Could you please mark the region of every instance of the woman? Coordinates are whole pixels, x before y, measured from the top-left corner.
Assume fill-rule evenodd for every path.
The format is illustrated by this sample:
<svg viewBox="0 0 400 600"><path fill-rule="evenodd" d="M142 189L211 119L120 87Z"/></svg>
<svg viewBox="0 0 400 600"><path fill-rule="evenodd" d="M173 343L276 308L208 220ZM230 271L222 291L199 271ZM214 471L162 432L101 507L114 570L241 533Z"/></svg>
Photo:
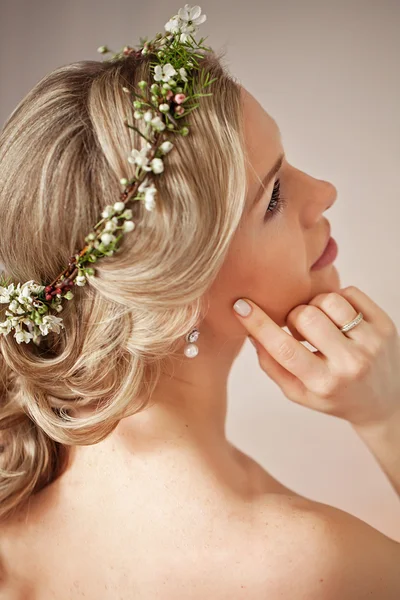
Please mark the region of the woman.
<svg viewBox="0 0 400 600"><path fill-rule="evenodd" d="M131 205L137 230L124 240L123 250L100 261L85 290L77 287L63 314L65 328L38 344L17 342L11 335L0 336L2 457L0 549L3 597L27 600L68 599L201 599L398 598L400 593L400 545L349 514L298 495L281 484L226 439L227 380L231 366L249 332L256 340L260 365L292 400L350 421L375 453L396 489L400 490L400 471L391 456L399 456L400 400L398 332L390 318L358 289L339 290L339 277L332 263L316 263L329 238L329 224L323 213L335 202L336 190L332 184L316 179L290 165L285 156L277 125L254 98L227 74L216 56L210 53L201 60L206 73L219 81L188 117L190 135L179 137L158 186L158 210L147 211L140 201ZM135 172L125 161L133 142L138 149L140 136L122 122L131 106L122 86L151 85L150 56L131 54L113 62L86 61L56 69L36 85L11 115L0 138L1 189L0 260L15 281L51 281L83 241L101 211L118 197L120 180ZM252 314L240 317L232 307L243 309L242 297L252 300ZM365 318L346 334L339 329L362 311ZM299 343L307 339L320 350L314 356ZM187 335L196 328L201 334L196 348ZM287 323L294 337L280 329Z"/></svg>

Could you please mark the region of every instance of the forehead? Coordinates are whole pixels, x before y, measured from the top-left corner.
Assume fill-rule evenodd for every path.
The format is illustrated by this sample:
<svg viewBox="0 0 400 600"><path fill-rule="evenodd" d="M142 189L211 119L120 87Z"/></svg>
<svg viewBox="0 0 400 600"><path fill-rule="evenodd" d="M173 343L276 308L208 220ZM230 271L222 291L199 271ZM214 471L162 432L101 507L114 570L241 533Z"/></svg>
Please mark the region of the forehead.
<svg viewBox="0 0 400 600"><path fill-rule="evenodd" d="M244 122L244 133L247 158L247 176L249 188L249 194L258 185L260 180L272 166L278 157L283 151L280 130L274 119L268 114L257 100L248 92L242 87L241 91L242 95L243 116Z"/></svg>

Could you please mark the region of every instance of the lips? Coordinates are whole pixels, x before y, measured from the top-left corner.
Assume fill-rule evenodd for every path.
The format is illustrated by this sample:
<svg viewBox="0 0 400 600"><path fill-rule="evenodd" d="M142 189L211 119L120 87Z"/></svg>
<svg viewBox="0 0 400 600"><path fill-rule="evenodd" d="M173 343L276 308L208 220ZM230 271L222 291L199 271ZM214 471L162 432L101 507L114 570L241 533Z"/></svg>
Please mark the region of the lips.
<svg viewBox="0 0 400 600"><path fill-rule="evenodd" d="M323 249L315 260L311 266L311 267L315 265L324 253L328 245L331 235L331 227L329 221L328 224L328 232L325 243Z"/></svg>

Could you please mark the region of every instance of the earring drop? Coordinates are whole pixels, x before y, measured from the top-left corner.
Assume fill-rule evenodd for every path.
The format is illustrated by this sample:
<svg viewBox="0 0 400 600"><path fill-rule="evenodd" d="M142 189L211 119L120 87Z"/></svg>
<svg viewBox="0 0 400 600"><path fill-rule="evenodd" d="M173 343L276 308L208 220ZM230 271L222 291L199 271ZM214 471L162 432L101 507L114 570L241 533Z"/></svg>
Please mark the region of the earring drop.
<svg viewBox="0 0 400 600"><path fill-rule="evenodd" d="M186 342L188 342L184 349L184 354L189 358L193 358L197 356L199 351L198 346L194 343L198 340L200 333L198 329L193 329L191 332L186 335Z"/></svg>

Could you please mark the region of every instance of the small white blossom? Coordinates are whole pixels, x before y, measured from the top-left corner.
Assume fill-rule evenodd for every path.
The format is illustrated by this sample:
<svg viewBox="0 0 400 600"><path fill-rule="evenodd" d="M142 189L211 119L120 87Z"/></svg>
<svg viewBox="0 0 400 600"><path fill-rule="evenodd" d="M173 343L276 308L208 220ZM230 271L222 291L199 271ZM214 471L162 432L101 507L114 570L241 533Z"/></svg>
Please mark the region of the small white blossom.
<svg viewBox="0 0 400 600"><path fill-rule="evenodd" d="M12 320L8 319L7 320L1 323L0 324L0 334L2 334L6 335L10 332L12 327L11 321Z"/></svg>
<svg viewBox="0 0 400 600"><path fill-rule="evenodd" d="M113 207L116 212L121 212L123 211L125 207L125 203L121 201L117 202L116 202Z"/></svg>
<svg viewBox="0 0 400 600"><path fill-rule="evenodd" d="M188 80L187 77L187 73L185 69L183 67L179 69L180 78L185 82L189 81Z"/></svg>
<svg viewBox="0 0 400 600"><path fill-rule="evenodd" d="M143 117L143 113L141 111L135 110L133 115L135 119L141 119Z"/></svg>
<svg viewBox="0 0 400 600"><path fill-rule="evenodd" d="M178 15L176 15L170 19L164 26L165 30L173 34L175 34L179 33L180 21Z"/></svg>
<svg viewBox="0 0 400 600"><path fill-rule="evenodd" d="M146 196L145 202L145 206L146 210L150 211L154 210L155 206L156 206L154 198L154 196L150 196L147 198Z"/></svg>
<svg viewBox="0 0 400 600"><path fill-rule="evenodd" d="M162 112L168 112L170 108L168 103L163 103L159 105L159 110Z"/></svg>
<svg viewBox="0 0 400 600"><path fill-rule="evenodd" d="M150 122L154 116L152 111L150 110L149 110L145 112L143 116L145 122Z"/></svg>
<svg viewBox="0 0 400 600"><path fill-rule="evenodd" d="M31 333L21 329L14 334L14 336L16 340L19 344L23 342L28 343L34 337Z"/></svg>
<svg viewBox="0 0 400 600"><path fill-rule="evenodd" d="M163 160L160 158L155 158L150 162L152 170L155 174L158 174L164 171L164 167Z"/></svg>
<svg viewBox="0 0 400 600"><path fill-rule="evenodd" d="M42 334L43 335L47 335L49 331L54 331L59 334L60 327L64 327L62 324L62 319L58 317L51 315L47 315L43 317L43 322L39 324L39 328Z"/></svg>
<svg viewBox="0 0 400 600"><path fill-rule="evenodd" d="M132 211L131 209L127 209L121 214L121 218L127 219L131 219L132 217Z"/></svg>
<svg viewBox="0 0 400 600"><path fill-rule="evenodd" d="M25 310L18 301L14 299L14 300L11 301L9 305L9 308L13 313L18 314L22 314L27 311L25 311Z"/></svg>
<svg viewBox="0 0 400 600"><path fill-rule="evenodd" d="M109 233L103 233L100 238L102 242L105 246L107 246L116 239L115 236Z"/></svg>
<svg viewBox="0 0 400 600"><path fill-rule="evenodd" d="M135 227L135 223L132 221L125 221L123 225L123 230L124 232L128 232L133 231L133 230Z"/></svg>
<svg viewBox="0 0 400 600"><path fill-rule="evenodd" d="M169 141L164 141L159 147L159 148L163 154L166 154L173 148L173 144Z"/></svg>
<svg viewBox="0 0 400 600"><path fill-rule="evenodd" d="M177 72L173 66L169 63L166 64L162 66L160 65L156 65L154 71L154 80L157 81L163 81L168 83L169 79L173 77Z"/></svg>
<svg viewBox="0 0 400 600"><path fill-rule="evenodd" d="M163 131L166 127L165 123L163 122L159 116L155 116L150 123L155 129L159 131Z"/></svg>
<svg viewBox="0 0 400 600"><path fill-rule="evenodd" d="M145 199L144 197L145 204L145 208L150 211L154 209L155 205L154 195L155 196L157 192L157 190L154 185L147 186L146 182L142 182L142 183L137 190L141 193L145 192Z"/></svg>
<svg viewBox="0 0 400 600"><path fill-rule="evenodd" d="M180 41L184 43L188 40L189 36L194 34L197 30L198 26L206 21L206 15L201 15L201 7L197 5L191 8L189 4L185 4L185 8L180 8L178 12L179 24L179 29L181 33L180 37Z"/></svg>
<svg viewBox="0 0 400 600"><path fill-rule="evenodd" d="M105 232L114 232L117 226L113 221L108 221L105 226L104 229Z"/></svg>
<svg viewBox="0 0 400 600"><path fill-rule="evenodd" d="M81 287L85 285L86 285L86 277L82 275L77 275L75 279L75 283L76 285Z"/></svg>
<svg viewBox="0 0 400 600"><path fill-rule="evenodd" d="M131 156L127 160L133 164L136 164L143 168L148 165L149 159L147 155L148 151L152 148L151 144L147 142L143 148L140 151L136 149L132 149Z"/></svg>
<svg viewBox="0 0 400 600"><path fill-rule="evenodd" d="M0 285L0 303L9 303L11 298L11 295L16 292L15 291L14 284L9 284L8 288L2 287Z"/></svg>
<svg viewBox="0 0 400 600"><path fill-rule="evenodd" d="M109 205L105 207L105 208L101 214L101 215L103 218L107 218L111 217L114 213L114 210L112 206L110 205Z"/></svg>

